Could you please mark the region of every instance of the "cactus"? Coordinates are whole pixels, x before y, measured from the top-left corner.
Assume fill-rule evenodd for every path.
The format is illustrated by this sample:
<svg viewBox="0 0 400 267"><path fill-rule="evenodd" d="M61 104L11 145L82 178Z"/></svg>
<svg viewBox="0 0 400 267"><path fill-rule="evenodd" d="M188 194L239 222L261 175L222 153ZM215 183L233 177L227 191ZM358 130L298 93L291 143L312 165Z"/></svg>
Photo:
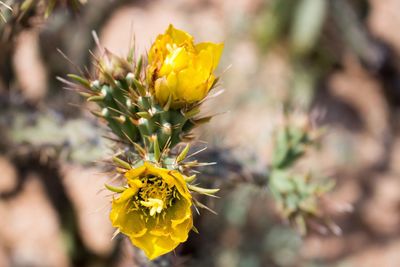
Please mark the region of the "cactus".
<svg viewBox="0 0 400 267"><path fill-rule="evenodd" d="M65 6L75 11L79 10L82 5L86 3L86 0L22 0L24 1L16 0L10 0L8 1L0 1L0 18L2 21L2 23L7 23L12 18L20 20L28 13L33 10L38 10L37 13L44 16L44 18L48 18L51 14L54 9L58 6Z"/></svg>
<svg viewBox="0 0 400 267"><path fill-rule="evenodd" d="M70 8L75 11L79 9L81 5L85 3L87 1L81 0L26 0L24 1L23 1L20 7L23 12L26 12L38 6L40 6L44 7L44 12L43 12L45 19L46 17L47 19L54 9L56 7L60 5L68 6Z"/></svg>
<svg viewBox="0 0 400 267"><path fill-rule="evenodd" d="M81 93L87 97L87 101L95 102L101 110L95 111L92 114L104 119L109 127L116 136L132 146L135 143L143 146L147 146L150 152L154 153L154 140L158 141L159 147L163 148L170 142L168 146L172 147L181 141L190 139L189 131L196 125L196 120L192 119L196 112L196 107L190 107L180 110L172 110L168 105L160 106L155 100L154 95L150 94L149 89L143 82L142 61L134 62L130 58L125 59L118 57L107 51L103 60L98 63L97 68L97 72L98 78L93 80L87 79L73 75L68 76L82 85L82 89Z"/></svg>
<svg viewBox="0 0 400 267"><path fill-rule="evenodd" d="M303 236L307 231L307 223L313 220L319 221L323 220L328 221L327 225L333 232L337 233L340 231L338 227L329 221L323 213L320 203L320 198L332 189L334 185L333 181L327 178L322 178L310 172L302 173L295 169L295 164L303 157L310 146L317 145L323 131L320 129L314 129L311 125L309 118L304 115L298 116L286 117L286 123L276 132L275 139L274 148L270 170L268 188L277 202L277 206L282 215L290 221ZM327 229L321 223L319 229Z"/></svg>
<svg viewBox="0 0 400 267"><path fill-rule="evenodd" d="M146 152L153 154L158 150L162 150L172 148L180 142L188 142L194 138L190 131L197 126L208 121L212 118L199 116L200 108L202 101L181 104L178 109L170 96L165 103L161 103L154 92L154 85L149 83L143 65L143 58L134 59L132 50L126 58L119 57L105 49L102 59L97 60L95 78L77 76L73 74L68 76L79 85L79 91L90 102L95 102L100 109L91 113L105 120L109 128L119 139L132 148L140 146L146 148ZM215 81L211 86L210 90L217 85Z"/></svg>
<svg viewBox="0 0 400 267"><path fill-rule="evenodd" d="M98 45L102 54L101 59L96 59L94 75L68 75L74 83L60 79L73 86L90 102L95 102L99 109L91 112L104 121L115 136L110 138L115 144L115 154L110 163L123 182L117 185L106 184L106 188L115 194L110 215L111 222L117 229L116 233L127 234L134 245L144 250L149 259L153 259L172 250L180 243L186 240L191 229L195 230L190 206L194 205L200 208L208 208L192 197L192 193L196 193L211 196L219 189L205 189L193 183L196 177L191 168L207 165L196 160L188 160L187 156L190 148L189 143L194 137L190 130L203 123L208 121L212 118L199 116L201 106L208 94L215 86L218 80L213 73L218 63L223 45L210 43L194 44L193 39L189 34L170 25L165 34L159 35L150 50L148 59L134 56L132 48L125 58L119 57ZM178 143L187 143L178 154L175 148Z"/></svg>

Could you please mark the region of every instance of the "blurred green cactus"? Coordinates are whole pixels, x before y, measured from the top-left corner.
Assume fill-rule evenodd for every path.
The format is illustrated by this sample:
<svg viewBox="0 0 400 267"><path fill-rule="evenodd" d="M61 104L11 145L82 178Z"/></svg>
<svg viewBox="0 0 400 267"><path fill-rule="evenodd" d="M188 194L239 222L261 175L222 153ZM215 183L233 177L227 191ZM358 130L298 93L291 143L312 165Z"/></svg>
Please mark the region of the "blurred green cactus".
<svg viewBox="0 0 400 267"><path fill-rule="evenodd" d="M283 126L276 133L270 173L268 187L274 198L277 202L278 209L282 212L282 215L294 224L301 234L305 234L307 230L307 220L310 218L318 218L323 216L319 203L319 198L332 189L334 185L333 181L327 178L321 178L311 173L300 173L294 168L296 163L305 155L306 151L309 147L318 143L317 141L321 135L322 131L313 129L307 118L299 116L297 121L288 119Z"/></svg>
<svg viewBox="0 0 400 267"><path fill-rule="evenodd" d="M75 11L79 10L80 7L88 1L84 0L21 0L10 0L6 1L0 1L0 17L3 23L7 23L13 16L19 20L26 14L33 10L38 10L38 14L43 14L44 18L48 18L54 9L58 6L64 6L69 8Z"/></svg>

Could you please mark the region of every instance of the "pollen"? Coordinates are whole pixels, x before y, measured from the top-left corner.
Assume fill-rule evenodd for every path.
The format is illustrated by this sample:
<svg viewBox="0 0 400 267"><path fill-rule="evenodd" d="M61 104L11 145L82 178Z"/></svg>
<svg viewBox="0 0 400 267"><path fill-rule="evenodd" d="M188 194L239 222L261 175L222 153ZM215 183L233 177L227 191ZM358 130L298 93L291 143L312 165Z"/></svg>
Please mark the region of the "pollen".
<svg viewBox="0 0 400 267"><path fill-rule="evenodd" d="M164 202L162 200L153 198L149 198L148 201L142 201L140 202L142 206L146 206L144 207L150 208L150 216L154 216L157 212L158 214L162 212L164 206Z"/></svg>
<svg viewBox="0 0 400 267"><path fill-rule="evenodd" d="M145 214L149 214L150 216L154 216L161 213L173 204L177 194L175 187L168 185L162 178L158 177L145 177L140 180L136 180L138 185L140 184L140 188L137 194L133 198L131 204L134 210L141 209Z"/></svg>

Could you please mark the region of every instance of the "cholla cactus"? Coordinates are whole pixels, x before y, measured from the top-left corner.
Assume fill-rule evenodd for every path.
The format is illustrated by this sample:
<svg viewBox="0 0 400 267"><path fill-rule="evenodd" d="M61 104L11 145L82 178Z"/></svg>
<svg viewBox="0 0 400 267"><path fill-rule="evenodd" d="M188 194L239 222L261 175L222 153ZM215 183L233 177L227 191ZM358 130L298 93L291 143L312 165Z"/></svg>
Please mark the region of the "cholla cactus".
<svg viewBox="0 0 400 267"><path fill-rule="evenodd" d="M322 132L320 129L314 129L306 116L295 116L287 119L284 124L277 132L275 138L274 149L268 187L277 202L278 209L280 210L284 217L294 224L301 234L305 234L307 230L307 223L312 219L327 221L320 206L320 198L332 189L334 185L332 181L326 178L321 179L310 173L301 173L293 167L298 160L303 157L309 147L317 144ZM333 232L338 232L335 224L329 222L329 226Z"/></svg>
<svg viewBox="0 0 400 267"><path fill-rule="evenodd" d="M51 14L55 7L60 6L65 6L74 10L78 10L81 6L87 2L87 0L10 0L6 1L0 1L0 16L3 21L6 22L8 21L7 17L14 16L19 19L25 14L29 11L33 9L39 9L39 14L43 14L46 19L50 14Z"/></svg>
<svg viewBox="0 0 400 267"><path fill-rule="evenodd" d="M103 51L102 58L98 59L94 77L69 76L79 85L80 91L89 101L97 103L100 109L92 113L106 121L108 126L116 136L116 154L113 158L114 169L121 177L121 184L105 186L117 195L112 200L110 218L113 226L120 232L128 236L134 245L142 249L151 260L174 249L177 245L187 239L189 231L193 228L192 205L206 207L192 197L193 192L208 195L216 193L218 189L205 189L192 184L196 177L191 169L202 164L195 160L191 161L185 160L189 147L188 143L180 153L174 153L173 149L178 143L187 142L193 139L191 131L194 127L209 120L211 117L199 117L200 107L209 92L215 85L217 79L213 73L218 63L223 48L223 44L203 43L195 45L192 38L189 34L170 25L166 32L158 37L150 50L148 62L142 57L135 59L132 50L126 58L117 57L107 50Z"/></svg>
<svg viewBox="0 0 400 267"><path fill-rule="evenodd" d="M56 6L61 5L67 6L73 9L74 10L78 10L81 5L86 3L88 1L84 0L24 0L21 5L21 10L25 12L26 11L31 9L36 6L43 6L45 11L44 12L44 16L47 18L52 12Z"/></svg>
<svg viewBox="0 0 400 267"><path fill-rule="evenodd" d="M0 17L2 21L3 19L3 22L7 22L7 18L6 17L3 13L4 11L11 12L14 10L6 3L2 1L0 1Z"/></svg>

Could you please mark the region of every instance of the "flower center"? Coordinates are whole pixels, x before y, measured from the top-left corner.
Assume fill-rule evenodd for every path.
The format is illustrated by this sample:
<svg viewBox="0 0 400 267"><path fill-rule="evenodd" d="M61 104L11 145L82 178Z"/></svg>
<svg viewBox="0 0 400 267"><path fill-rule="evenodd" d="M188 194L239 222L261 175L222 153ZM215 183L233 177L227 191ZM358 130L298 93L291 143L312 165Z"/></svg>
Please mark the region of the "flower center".
<svg viewBox="0 0 400 267"><path fill-rule="evenodd" d="M167 208L172 205L175 198L179 198L176 190L174 186L168 185L162 178L158 177L145 177L141 179L141 187L136 195L133 200L134 206L139 209L149 212L150 216L154 216L163 212Z"/></svg>
<svg viewBox="0 0 400 267"><path fill-rule="evenodd" d="M162 200L154 198L148 198L148 201L140 201L141 205L144 206L148 208L150 208L150 216L154 216L157 213L161 213L161 210L162 212L164 206L164 202Z"/></svg>

